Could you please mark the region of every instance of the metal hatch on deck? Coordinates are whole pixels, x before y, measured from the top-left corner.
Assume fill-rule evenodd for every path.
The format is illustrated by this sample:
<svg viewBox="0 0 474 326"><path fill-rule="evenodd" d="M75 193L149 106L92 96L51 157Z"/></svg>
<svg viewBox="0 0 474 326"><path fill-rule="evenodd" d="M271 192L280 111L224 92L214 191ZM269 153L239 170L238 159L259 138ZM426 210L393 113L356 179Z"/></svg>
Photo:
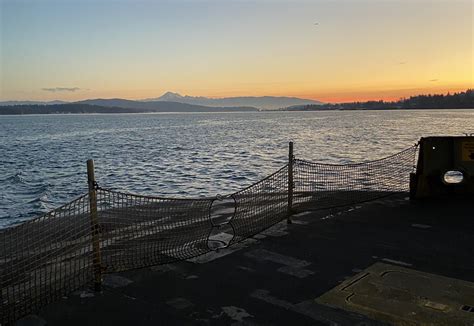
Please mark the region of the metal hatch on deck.
<svg viewBox="0 0 474 326"><path fill-rule="evenodd" d="M376 263L352 278L345 281L335 288L316 299L318 303L365 315L372 319L396 325L435 325L458 326L474 325L474 310L469 309L474 305L474 283L423 272L398 266L380 263Z"/></svg>

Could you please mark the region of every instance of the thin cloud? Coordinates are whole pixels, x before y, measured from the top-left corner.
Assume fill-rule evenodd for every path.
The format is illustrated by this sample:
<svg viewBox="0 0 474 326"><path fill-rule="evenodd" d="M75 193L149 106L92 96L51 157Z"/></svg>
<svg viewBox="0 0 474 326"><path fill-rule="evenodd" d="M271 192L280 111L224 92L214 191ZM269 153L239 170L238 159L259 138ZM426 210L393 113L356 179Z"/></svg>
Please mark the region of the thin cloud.
<svg viewBox="0 0 474 326"><path fill-rule="evenodd" d="M75 92L81 90L81 88L75 87L55 87L51 88L42 88L43 91L52 92Z"/></svg>

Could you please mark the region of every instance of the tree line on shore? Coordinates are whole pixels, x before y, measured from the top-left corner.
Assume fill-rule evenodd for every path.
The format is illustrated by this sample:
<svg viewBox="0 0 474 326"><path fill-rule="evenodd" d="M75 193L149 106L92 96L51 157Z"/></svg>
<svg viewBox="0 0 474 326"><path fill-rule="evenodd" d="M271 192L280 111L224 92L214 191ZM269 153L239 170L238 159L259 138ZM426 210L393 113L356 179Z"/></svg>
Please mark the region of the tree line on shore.
<svg viewBox="0 0 474 326"><path fill-rule="evenodd" d="M105 107L92 105L82 104L64 104L42 105L36 105L24 105L4 106L0 106L0 115L12 115L35 114L47 114L68 113L72 114L89 113L134 113L141 112L140 110L132 109L121 108L111 107Z"/></svg>
<svg viewBox="0 0 474 326"><path fill-rule="evenodd" d="M355 102L330 104L297 106L284 109L285 110L307 111L318 110L375 110L398 109L474 109L474 89L469 89L465 91L451 94L432 94L412 96L408 98L403 98L397 101L377 101Z"/></svg>

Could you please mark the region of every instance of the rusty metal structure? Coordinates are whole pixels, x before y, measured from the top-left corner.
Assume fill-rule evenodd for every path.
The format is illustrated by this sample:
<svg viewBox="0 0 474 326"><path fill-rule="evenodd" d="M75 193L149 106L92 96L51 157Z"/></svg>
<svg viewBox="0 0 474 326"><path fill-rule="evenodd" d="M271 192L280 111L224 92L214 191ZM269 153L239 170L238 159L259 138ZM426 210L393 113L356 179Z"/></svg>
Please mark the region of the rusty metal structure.
<svg viewBox="0 0 474 326"><path fill-rule="evenodd" d="M419 154L416 172L411 175L410 188L411 198L415 199L430 198L436 198L454 196L470 196L474 195L474 136L446 136L442 137L430 137L422 138L419 142Z"/></svg>

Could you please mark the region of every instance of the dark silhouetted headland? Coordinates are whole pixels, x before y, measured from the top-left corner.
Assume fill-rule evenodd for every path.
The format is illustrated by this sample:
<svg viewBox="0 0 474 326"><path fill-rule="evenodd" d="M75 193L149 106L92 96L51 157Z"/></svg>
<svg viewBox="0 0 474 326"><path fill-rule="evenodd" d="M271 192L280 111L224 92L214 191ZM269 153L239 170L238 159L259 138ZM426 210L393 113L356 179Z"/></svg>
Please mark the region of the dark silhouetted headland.
<svg viewBox="0 0 474 326"><path fill-rule="evenodd" d="M412 96L406 99L404 98L397 101L378 101L356 102L330 104L314 105L294 106L285 108L281 110L296 111L306 111L329 110L380 110L403 109L474 109L474 89L469 89L464 92L442 95L444 94L433 94Z"/></svg>
<svg viewBox="0 0 474 326"><path fill-rule="evenodd" d="M249 107L211 107L201 106L172 102L163 102L149 103L132 101L119 99L113 100L88 100L80 102L64 104L40 105L36 104L32 105L20 105L0 106L0 115L44 114L66 114L95 113L99 114L120 113L146 113L169 112L238 112L259 111L255 108Z"/></svg>

